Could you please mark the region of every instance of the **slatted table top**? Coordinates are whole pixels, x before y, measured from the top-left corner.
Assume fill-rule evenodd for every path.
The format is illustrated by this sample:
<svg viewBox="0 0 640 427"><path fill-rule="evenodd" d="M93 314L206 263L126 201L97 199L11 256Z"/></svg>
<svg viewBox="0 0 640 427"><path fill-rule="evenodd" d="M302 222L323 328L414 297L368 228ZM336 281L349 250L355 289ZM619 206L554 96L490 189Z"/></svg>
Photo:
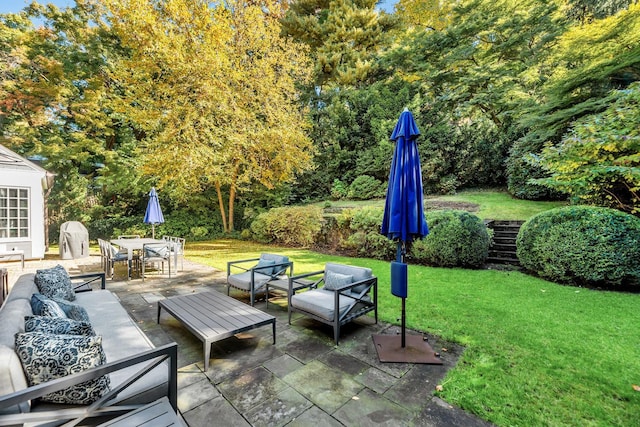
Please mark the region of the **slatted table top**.
<svg viewBox="0 0 640 427"><path fill-rule="evenodd" d="M230 337L238 333L269 324L273 324L273 336L275 344L275 317L221 293L216 291L210 291L168 298L158 302L158 324L160 320L160 310L164 309L183 324L184 326L204 343L205 351L205 370L208 369L210 349L210 343Z"/></svg>
<svg viewBox="0 0 640 427"><path fill-rule="evenodd" d="M130 427L153 426L162 426L185 427L185 424L175 411L171 406L167 398L164 397L160 399L136 410L127 413L117 418L105 423L99 425L98 427Z"/></svg>

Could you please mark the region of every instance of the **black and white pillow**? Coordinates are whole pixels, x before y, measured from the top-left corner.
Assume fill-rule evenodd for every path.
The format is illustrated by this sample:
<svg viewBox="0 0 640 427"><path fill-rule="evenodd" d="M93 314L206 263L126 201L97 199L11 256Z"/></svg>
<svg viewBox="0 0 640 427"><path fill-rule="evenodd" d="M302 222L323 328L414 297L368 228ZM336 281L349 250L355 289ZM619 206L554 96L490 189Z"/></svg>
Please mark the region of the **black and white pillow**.
<svg viewBox="0 0 640 427"><path fill-rule="evenodd" d="M25 316L25 332L37 332L60 335L83 335L92 336L96 334L89 322L77 321L72 319L59 317L37 316Z"/></svg>
<svg viewBox="0 0 640 427"><path fill-rule="evenodd" d="M106 358L102 346L102 336L55 335L33 332L15 334L15 350L22 364L28 384L32 386L89 369L106 363ZM105 375L98 378L83 382L65 389L47 394L40 399L48 402L86 405L94 402L110 390L109 376Z"/></svg>
<svg viewBox="0 0 640 427"><path fill-rule="evenodd" d="M90 323L90 320L87 312L85 308L77 304L69 302L65 300L57 298L55 298L51 300L54 301L60 307L67 317L74 320L79 321Z"/></svg>
<svg viewBox="0 0 640 427"><path fill-rule="evenodd" d="M34 281L40 293L52 299L57 298L73 301L76 299L75 292L69 276L63 266L59 265L49 269L41 269L36 271Z"/></svg>
<svg viewBox="0 0 640 427"><path fill-rule="evenodd" d="M54 301L48 298L41 294L33 294L30 302L33 314L35 315L53 317L60 317L65 318L67 316L60 306Z"/></svg>

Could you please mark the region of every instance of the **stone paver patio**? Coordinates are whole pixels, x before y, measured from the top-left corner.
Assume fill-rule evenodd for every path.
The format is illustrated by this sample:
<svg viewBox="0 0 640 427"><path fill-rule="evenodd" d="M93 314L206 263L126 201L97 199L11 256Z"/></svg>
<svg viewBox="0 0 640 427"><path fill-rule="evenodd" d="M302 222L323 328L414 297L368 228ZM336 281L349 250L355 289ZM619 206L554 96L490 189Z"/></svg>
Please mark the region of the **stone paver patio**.
<svg viewBox="0 0 640 427"><path fill-rule="evenodd" d="M169 280L166 275L150 275L143 284L141 279L125 280L125 269L116 270L116 280L107 279L107 288L116 293L129 313L155 344L160 345L173 341L179 344L178 407L190 427L221 426L440 426L487 426L491 425L476 418L434 396L435 389L449 368L453 367L462 351L459 346L441 342L435 337L429 336L430 345L442 354L443 365L380 363L370 335L379 333L392 334L399 332L399 327L382 323L375 324L372 318L366 316L343 328L339 346L334 345L332 331L329 327L302 316L295 316L291 326L287 323L286 297L274 293L267 308L263 298L255 307L276 316L276 345L272 344L271 328L259 328L213 344L209 369L205 372L202 357L202 343L169 314L163 312L160 323L156 323L157 301L170 296L215 290L226 293L224 272L185 260L184 269ZM100 259L96 255L80 260L59 260L27 261L25 269L21 271L19 263L0 263L0 268L8 268L10 287L20 274L61 263L73 274L100 270ZM248 296L232 290L231 295L248 303Z"/></svg>

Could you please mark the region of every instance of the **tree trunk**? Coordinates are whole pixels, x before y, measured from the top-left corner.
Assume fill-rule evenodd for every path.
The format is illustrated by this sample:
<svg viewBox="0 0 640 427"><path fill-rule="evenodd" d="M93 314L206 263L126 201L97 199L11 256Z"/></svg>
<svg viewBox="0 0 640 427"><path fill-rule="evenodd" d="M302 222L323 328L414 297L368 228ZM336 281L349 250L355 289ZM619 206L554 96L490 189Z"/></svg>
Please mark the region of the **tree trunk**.
<svg viewBox="0 0 640 427"><path fill-rule="evenodd" d="M223 198L222 196L220 183L218 182L217 181L215 185L219 203L219 207L222 219L223 225L223 231L226 233L230 232L229 231L227 225L226 215Z"/></svg>

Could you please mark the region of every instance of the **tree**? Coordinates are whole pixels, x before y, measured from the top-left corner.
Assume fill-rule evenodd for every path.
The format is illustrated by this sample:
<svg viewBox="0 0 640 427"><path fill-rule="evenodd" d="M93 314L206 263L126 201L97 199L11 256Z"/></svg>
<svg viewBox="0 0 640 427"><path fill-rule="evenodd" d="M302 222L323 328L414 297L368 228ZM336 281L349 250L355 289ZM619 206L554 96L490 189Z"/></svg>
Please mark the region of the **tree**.
<svg viewBox="0 0 640 427"><path fill-rule="evenodd" d="M459 2L455 1L431 0L400 0L396 5L396 14L400 16L401 20L409 26L438 31L441 31L451 23L453 6Z"/></svg>
<svg viewBox="0 0 640 427"><path fill-rule="evenodd" d="M547 57L536 66L537 70L550 70L539 90L537 101L526 109L519 120L521 126L527 133L514 147L509 160L511 169L509 187L523 198L539 198L548 194L546 189L535 184L532 178L543 178L547 176L538 164L530 162L531 154L539 154L545 144L557 145L575 120L601 112L611 103L611 90L624 88L633 82L640 80L640 4L634 4L627 9L605 19L599 19L583 25L574 25L560 36Z"/></svg>
<svg viewBox="0 0 640 427"><path fill-rule="evenodd" d="M539 160L541 165L551 173L550 177L537 182L566 192L582 203L610 207L638 215L640 211L640 83L635 83L624 90L619 90L612 93L612 103L601 113L587 116L574 123L570 131L557 146L548 146L543 150Z"/></svg>
<svg viewBox="0 0 640 427"><path fill-rule="evenodd" d="M20 14L3 15L0 20L0 120L2 124L0 140L25 155L37 155L43 159L45 167L58 175L49 201L58 221L89 219L92 204L109 202L111 195L118 194L122 200L137 198L140 178L132 155L136 142L124 126L122 118L113 112L109 82L106 77L107 59L118 45L89 23L92 9L85 0L78 0L75 7L61 10L52 5L44 6L34 2ZM44 23L40 28L34 28L30 17L39 17Z"/></svg>
<svg viewBox="0 0 640 427"><path fill-rule="evenodd" d="M129 51L116 65L113 77L126 92L119 109L131 118L147 136L142 147L145 173L155 176L159 187L166 187L175 197L184 199L190 192L198 192L214 186L226 232L234 230L234 204L238 193L257 182L269 188L278 183L293 180L296 171L309 168L313 150L305 131L307 127L294 84L307 78L307 60L304 47L280 35L279 20L283 14L280 3L268 1L249 3L232 1L212 6L205 0L170 0L154 3L143 0L104 0L109 13L102 25L111 27ZM226 208L224 198L225 191L228 196Z"/></svg>
<svg viewBox="0 0 640 427"><path fill-rule="evenodd" d="M395 18L374 9L378 0L300 0L292 3L282 22L285 33L304 43L310 47L312 56L315 62L313 89L329 85L346 86L361 85L377 72L377 58L385 45L385 38L389 30L395 26Z"/></svg>

